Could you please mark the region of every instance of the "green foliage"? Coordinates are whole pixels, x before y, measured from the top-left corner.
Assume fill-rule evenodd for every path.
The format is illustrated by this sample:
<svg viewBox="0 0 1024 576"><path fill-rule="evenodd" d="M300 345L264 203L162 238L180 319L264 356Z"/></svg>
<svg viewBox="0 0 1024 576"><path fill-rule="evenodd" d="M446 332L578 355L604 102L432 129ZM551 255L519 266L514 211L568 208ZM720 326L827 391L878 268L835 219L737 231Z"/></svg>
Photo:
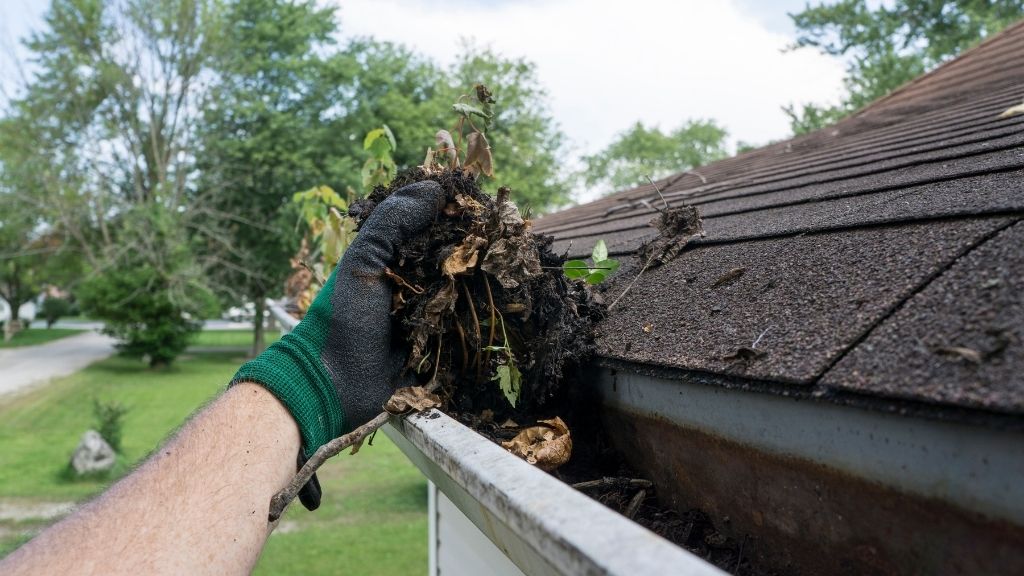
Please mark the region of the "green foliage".
<svg viewBox="0 0 1024 576"><path fill-rule="evenodd" d="M46 322L48 328L52 328L53 324L57 322L60 318L69 314L71 310L71 304L67 299L56 297L47 297L43 302L41 306L40 312Z"/></svg>
<svg viewBox="0 0 1024 576"><path fill-rule="evenodd" d="M397 173L397 166L392 156L397 149L395 137L386 123L381 127L369 131L364 139L363 148L369 155L361 171L363 188L368 192L379 186L386 186L393 180Z"/></svg>
<svg viewBox="0 0 1024 576"><path fill-rule="evenodd" d="M794 135L801 135L833 124L847 116L850 112L847 106L843 105L835 106L822 106L806 103L798 109L794 103L783 107L783 111L790 120L790 127Z"/></svg>
<svg viewBox="0 0 1024 576"><path fill-rule="evenodd" d="M1024 14L1024 0L997 0L993 1L959 0L939 2L932 0L900 0L878 3L861 0L840 0L811 6L791 16L798 32L796 47L811 47L829 55L845 58L848 63L845 83L848 94L839 107L806 104L798 108L793 105L786 107L794 133L798 134L827 125L859 109L1022 18Z"/></svg>
<svg viewBox="0 0 1024 576"><path fill-rule="evenodd" d="M483 347L488 351L498 352L504 356L497 368L492 380L498 382L501 391L513 407L517 406L521 391L521 373L515 365L515 358L507 337L503 316L499 312L498 316L502 331L502 345Z"/></svg>
<svg viewBox="0 0 1024 576"><path fill-rule="evenodd" d="M598 240L593 249L590 263L584 260L567 260L563 265L564 274L571 279L584 279L588 284L595 285L601 283L618 269L620 264L617 260L608 258L607 246L603 240Z"/></svg>
<svg viewBox="0 0 1024 576"><path fill-rule="evenodd" d="M115 401L104 402L94 398L93 407L93 413L96 420L97 431L116 453L122 453L122 442L124 422L124 417L128 412L128 408L122 404Z"/></svg>
<svg viewBox="0 0 1024 576"><path fill-rule="evenodd" d="M128 355L147 357L151 367L168 365L185 349L191 336L201 328L203 318L215 312L216 300L202 282L201 271L195 266L189 245L182 237L175 216L155 207L151 209L133 211L122 216L125 221L120 243L131 247L130 251L109 259L119 264L93 274L81 284L78 294L84 313L105 321L104 332L120 339L119 347Z"/></svg>
<svg viewBox="0 0 1024 576"><path fill-rule="evenodd" d="M691 120L666 134L656 127L649 128L638 122L628 130L620 134L601 152L582 158L586 166L582 175L587 187L600 187L609 192L636 186L645 181L648 176L655 179L675 173L695 168L727 156L725 145L726 130L712 120Z"/></svg>
<svg viewBox="0 0 1024 576"><path fill-rule="evenodd" d="M317 186L307 191L294 194L292 200L299 208L310 231L315 248L313 256L319 255L319 262L309 262L321 279L329 277L344 252L354 239L356 234L354 222L346 217L348 206L354 199L354 193L350 189L347 202L329 186Z"/></svg>

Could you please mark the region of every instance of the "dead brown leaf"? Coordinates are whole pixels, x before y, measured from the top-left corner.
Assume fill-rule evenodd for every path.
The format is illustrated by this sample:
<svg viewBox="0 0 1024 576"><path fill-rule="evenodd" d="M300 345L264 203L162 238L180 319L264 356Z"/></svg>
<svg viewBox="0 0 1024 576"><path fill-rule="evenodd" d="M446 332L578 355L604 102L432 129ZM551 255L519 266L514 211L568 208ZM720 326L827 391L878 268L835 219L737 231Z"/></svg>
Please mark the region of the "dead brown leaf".
<svg viewBox="0 0 1024 576"><path fill-rule="evenodd" d="M446 161L451 168L458 167L458 158L457 153L452 136L448 131L441 129L435 135L437 149L433 157L434 161L439 162Z"/></svg>
<svg viewBox="0 0 1024 576"><path fill-rule="evenodd" d="M476 217L480 216L484 213L485 208L482 204L470 197L462 194L457 194L455 197L456 204L462 209L463 213Z"/></svg>
<svg viewBox="0 0 1024 576"><path fill-rule="evenodd" d="M430 337L441 333L443 327L441 320L443 316L454 311L458 295L454 281L449 281L444 287L440 289L423 305L421 319L411 331L412 350L406 367L415 369L424 359L428 341Z"/></svg>
<svg viewBox="0 0 1024 576"><path fill-rule="evenodd" d="M457 275L465 273L470 269L476 267L480 250L486 247L487 243L487 239L474 235L468 235L464 240L443 263L442 268L443 273L452 279Z"/></svg>
<svg viewBox="0 0 1024 576"><path fill-rule="evenodd" d="M493 176L492 158L491 149L487 140L483 133L475 131L467 135L467 150L465 164L465 169L470 172L475 173L482 173L488 176Z"/></svg>
<svg viewBox="0 0 1024 576"><path fill-rule="evenodd" d="M384 410L390 414L399 415L414 411L418 412L432 408L441 407L441 401L438 395L427 391L426 388L418 386L398 388L384 406Z"/></svg>
<svg viewBox="0 0 1024 576"><path fill-rule="evenodd" d="M650 225L656 228L659 232L658 236L642 246L639 251L642 260L650 263L651 268L667 263L676 257L692 237L703 233L702 220L696 207L690 206L680 206L667 209L651 220Z"/></svg>
<svg viewBox="0 0 1024 576"><path fill-rule="evenodd" d="M531 237L525 235L501 238L489 248L481 266L483 270L493 275L505 289L514 289L531 279L543 273L535 245Z"/></svg>
<svg viewBox="0 0 1024 576"><path fill-rule="evenodd" d="M503 442L502 445L506 450L545 471L552 471L566 463L571 456L572 448L572 442L569 429L559 416L549 420L541 420L537 425L529 427L519 432L512 440Z"/></svg>

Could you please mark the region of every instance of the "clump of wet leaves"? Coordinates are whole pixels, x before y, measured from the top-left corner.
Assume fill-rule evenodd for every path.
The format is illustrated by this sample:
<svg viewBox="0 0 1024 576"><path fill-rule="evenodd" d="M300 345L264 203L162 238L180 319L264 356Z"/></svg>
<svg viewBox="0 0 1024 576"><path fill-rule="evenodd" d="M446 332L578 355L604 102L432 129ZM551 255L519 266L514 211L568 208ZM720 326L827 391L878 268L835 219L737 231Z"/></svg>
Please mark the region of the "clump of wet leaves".
<svg viewBox="0 0 1024 576"><path fill-rule="evenodd" d="M447 411L466 421L530 423L555 414L579 365L593 353L593 324L604 312L584 281L570 279L562 272L563 259L550 250L552 238L532 233L532 223L521 215L508 188L501 188L495 198L479 190L474 174L461 168L429 170L422 167L401 173L388 188L378 187L369 197L353 205L349 213L361 224L384 198L405 185L427 179L437 181L445 192L446 206L427 230L400 246L396 268L385 272L393 284L392 312L397 334L407 342L410 352L404 369L423 380L437 379Z"/></svg>

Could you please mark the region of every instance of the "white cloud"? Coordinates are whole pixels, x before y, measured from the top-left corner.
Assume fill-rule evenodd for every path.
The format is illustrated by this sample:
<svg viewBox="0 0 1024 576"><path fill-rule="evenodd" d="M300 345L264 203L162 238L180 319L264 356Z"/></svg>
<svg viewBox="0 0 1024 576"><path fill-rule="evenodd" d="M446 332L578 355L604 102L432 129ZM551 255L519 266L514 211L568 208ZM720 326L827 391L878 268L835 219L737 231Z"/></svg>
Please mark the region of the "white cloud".
<svg viewBox="0 0 1024 576"><path fill-rule="evenodd" d="M788 122L779 107L790 102L835 101L839 96L843 70L840 62L807 50L782 54L781 50L792 40L768 29L751 16L736 1L574 0L439 3L408 0L344 0L341 4L341 27L345 36L364 35L404 43L446 65L454 59L461 37L472 37L508 56L523 56L536 63L541 81L548 88L554 116L582 153L597 151L637 119L669 130L689 118L714 118L726 127L734 140L759 143L788 136Z"/></svg>

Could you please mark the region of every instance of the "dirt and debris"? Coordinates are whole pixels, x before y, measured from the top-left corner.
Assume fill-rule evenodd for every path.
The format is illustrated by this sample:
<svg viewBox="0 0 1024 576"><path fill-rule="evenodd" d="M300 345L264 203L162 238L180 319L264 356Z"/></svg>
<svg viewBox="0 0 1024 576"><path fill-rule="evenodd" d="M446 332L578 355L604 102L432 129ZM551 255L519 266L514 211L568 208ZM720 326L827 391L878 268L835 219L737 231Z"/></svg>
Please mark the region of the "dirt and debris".
<svg viewBox="0 0 1024 576"><path fill-rule="evenodd" d="M662 210L651 220L650 225L658 230L659 234L651 241L643 245L639 250L640 261L647 262L647 267L656 267L673 260L694 236L704 234L702 221L697 207L686 205Z"/></svg>
<svg viewBox="0 0 1024 576"><path fill-rule="evenodd" d="M558 418L578 367L594 353L593 325L605 312L584 282L567 279L561 269L563 259L549 250L553 239L532 233L532 222L522 217L508 188L501 188L495 198L481 191L473 175L460 168L430 171L419 168L400 173L388 188L378 187L366 198L351 205L350 213L360 226L386 196L411 183L428 179L438 182L446 194L446 205L429 229L399 247L398 263L385 273L394 285L392 316L410 350L405 369L425 382L435 378L445 411L481 430L495 429L518 433L518 426L503 429L499 423L517 422L524 426ZM505 433L495 440L510 440Z"/></svg>
<svg viewBox="0 0 1024 576"><path fill-rule="evenodd" d="M410 350L405 369L424 382L434 379L439 385L436 398L421 388L409 388L389 410L397 413L440 401L445 412L508 450L657 533L727 570L756 574L742 556L741 545L716 532L706 516L696 511L682 516L658 505L654 485L625 469L622 458L607 441L595 415L599 409L578 384L582 366L594 352L593 324L604 316L604 307L583 280L571 281L562 273L563 258L551 252L551 237L533 234L531 222L521 216L506 187L494 199L481 191L472 176L459 169L431 173L418 168L399 175L388 188L377 188L370 196L352 205L350 212L360 225L390 193L408 184L426 179L437 181L446 193L446 206L431 227L399 248L398 264L385 275L394 283L393 318ZM642 250L655 266L673 259L692 236L701 232L699 214L691 207L665 211L654 224L662 234Z"/></svg>

